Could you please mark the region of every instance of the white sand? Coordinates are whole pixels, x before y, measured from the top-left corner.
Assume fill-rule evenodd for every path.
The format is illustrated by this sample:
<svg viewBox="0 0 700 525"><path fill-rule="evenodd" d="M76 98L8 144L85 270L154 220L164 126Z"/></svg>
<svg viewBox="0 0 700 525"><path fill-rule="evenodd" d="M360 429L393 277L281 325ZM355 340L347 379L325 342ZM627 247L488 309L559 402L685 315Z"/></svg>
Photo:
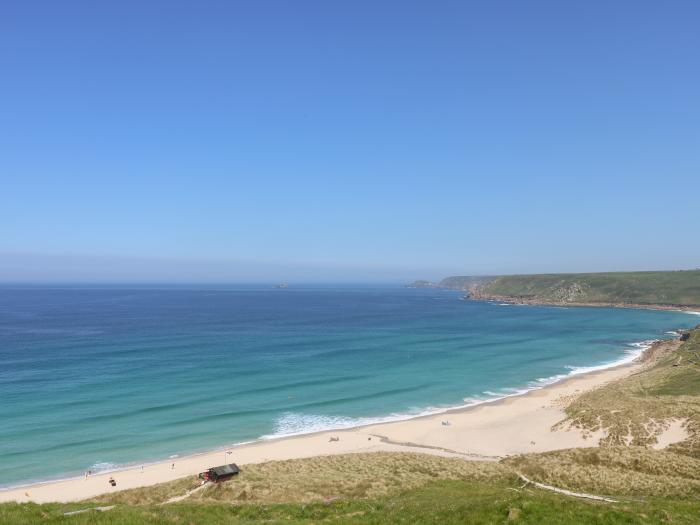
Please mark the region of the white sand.
<svg viewBox="0 0 700 525"><path fill-rule="evenodd" d="M62 481L42 483L0 492L0 502L8 501L61 502L80 500L109 492L151 485L198 473L216 465L233 462L243 465L268 461L335 454L382 451L410 451L473 459L499 459L509 455L577 447L595 447L602 434L587 436L577 430L552 430L553 426L565 418L563 407L572 399L586 391L626 376L644 366L641 362L572 377L563 381L523 395L465 409L403 421L259 442L228 448L234 452L229 456L222 450L184 457L140 467ZM675 439L681 430L673 424L662 440ZM107 481L111 475L117 482L117 488L112 488ZM338 437L339 441L330 441L331 436ZM441 421L449 421L450 425L443 425Z"/></svg>
<svg viewBox="0 0 700 525"><path fill-rule="evenodd" d="M666 422L667 426L657 438L657 443L653 445L653 448L658 449L662 449L667 447L672 444L681 442L687 439L690 435L684 426L688 420L686 419L674 419Z"/></svg>

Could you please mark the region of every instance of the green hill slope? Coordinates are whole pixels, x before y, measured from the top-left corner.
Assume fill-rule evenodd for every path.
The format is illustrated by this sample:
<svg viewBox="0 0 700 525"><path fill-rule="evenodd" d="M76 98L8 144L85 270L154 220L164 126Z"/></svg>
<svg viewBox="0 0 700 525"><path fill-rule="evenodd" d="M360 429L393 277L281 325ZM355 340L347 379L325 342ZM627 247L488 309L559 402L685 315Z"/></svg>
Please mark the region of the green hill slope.
<svg viewBox="0 0 700 525"><path fill-rule="evenodd" d="M292 524L335 523L388 525L393 524L553 524L568 525L601 524L697 523L697 499L700 489L696 468L699 463L674 454L631 448L627 449L558 452L514 458L510 463L475 462L417 454L363 454L268 463L260 466L246 466L239 478L223 484L210 486L179 503L163 504L169 497L182 494L197 484L196 478L188 478L152 487L122 492L79 503L59 504L0 504L0 523L17 525L47 523L135 525L148 524ZM607 504L562 495L523 484L516 473L520 469L533 478L553 480L563 486L579 486L613 493L618 502ZM63 513L106 506L111 509L104 512L90 511L69 516ZM685 468L673 470L679 464Z"/></svg>
<svg viewBox="0 0 700 525"><path fill-rule="evenodd" d="M538 303L576 303L633 305L700 306L700 270L681 271L631 272L568 274L515 275L498 277L483 285L471 297L486 299L499 299Z"/></svg>

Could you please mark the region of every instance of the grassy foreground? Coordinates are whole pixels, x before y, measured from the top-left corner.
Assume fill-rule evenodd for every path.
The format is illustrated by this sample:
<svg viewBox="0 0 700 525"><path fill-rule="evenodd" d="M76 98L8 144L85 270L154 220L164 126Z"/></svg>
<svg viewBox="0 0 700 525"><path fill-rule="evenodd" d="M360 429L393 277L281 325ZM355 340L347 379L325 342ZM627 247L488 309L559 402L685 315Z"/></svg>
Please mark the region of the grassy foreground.
<svg viewBox="0 0 700 525"><path fill-rule="evenodd" d="M476 462L411 453L352 454L299 460L280 461L246 466L239 478L223 484L209 486L179 503L163 504L171 497L181 495L196 485L196 479L191 477L151 487L125 491L74 504L0 504L0 524L58 523L131 525L136 524L264 523L481 524L506 523L539 524L629 524L656 523L696 524L700 518L700 461L673 454L632 447L560 451L553 453L515 457L502 462ZM564 496L524 484L518 477L518 471L543 482L620 498L617 503L601 503ZM64 516L64 512L115 504L112 510Z"/></svg>
<svg viewBox="0 0 700 525"><path fill-rule="evenodd" d="M166 505L149 504L139 505L118 504L107 512L92 512L64 517L63 512L92 506L86 503L65 505L54 504L38 505L3 504L0 508L0 522L10 524L59 523L92 524L184 524L303 523L439 524L495 524L500 523L547 524L628 524L659 523L698 524L698 505L695 499L648 498L641 501L629 500L611 504L594 503L558 495L542 490L526 487L512 476L485 481L459 480L442 480L426 482L419 487L384 496L365 499L343 499L305 504L238 504L223 500L191 501Z"/></svg>
<svg viewBox="0 0 700 525"><path fill-rule="evenodd" d="M700 306L700 270L682 271L590 273L584 274L552 274L504 276L493 279L482 287L480 291L485 298L494 297L527 301L537 303L564 303L621 304L687 306Z"/></svg>

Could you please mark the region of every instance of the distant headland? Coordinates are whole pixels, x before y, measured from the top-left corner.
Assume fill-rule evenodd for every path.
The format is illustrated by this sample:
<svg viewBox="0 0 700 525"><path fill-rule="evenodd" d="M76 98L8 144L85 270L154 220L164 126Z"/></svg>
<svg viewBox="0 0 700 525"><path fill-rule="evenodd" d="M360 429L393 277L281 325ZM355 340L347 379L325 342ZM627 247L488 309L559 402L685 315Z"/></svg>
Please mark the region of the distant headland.
<svg viewBox="0 0 700 525"><path fill-rule="evenodd" d="M635 307L671 309L687 309L700 306L700 269L693 270L590 273L546 274L494 276L451 276L436 282L418 280L406 286L418 288L438 288L465 291L469 299L501 301L522 304L540 304Z"/></svg>

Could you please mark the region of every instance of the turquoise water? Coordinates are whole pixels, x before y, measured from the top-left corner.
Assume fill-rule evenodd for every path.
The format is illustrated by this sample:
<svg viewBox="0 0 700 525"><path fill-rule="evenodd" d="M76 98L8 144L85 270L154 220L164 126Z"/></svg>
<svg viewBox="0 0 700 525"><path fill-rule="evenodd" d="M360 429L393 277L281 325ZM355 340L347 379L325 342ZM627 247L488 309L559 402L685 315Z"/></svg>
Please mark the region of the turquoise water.
<svg viewBox="0 0 700 525"><path fill-rule="evenodd" d="M672 329L694 326L700 318L683 313L617 309L510 306L460 300L459 292L391 287L301 286L278 290L268 286L212 287L191 288L2 288L0 296L0 485L12 485L32 480L78 475L87 469L101 470L255 439L406 417L524 391L589 367L629 359L638 353L641 341L666 337Z"/></svg>

